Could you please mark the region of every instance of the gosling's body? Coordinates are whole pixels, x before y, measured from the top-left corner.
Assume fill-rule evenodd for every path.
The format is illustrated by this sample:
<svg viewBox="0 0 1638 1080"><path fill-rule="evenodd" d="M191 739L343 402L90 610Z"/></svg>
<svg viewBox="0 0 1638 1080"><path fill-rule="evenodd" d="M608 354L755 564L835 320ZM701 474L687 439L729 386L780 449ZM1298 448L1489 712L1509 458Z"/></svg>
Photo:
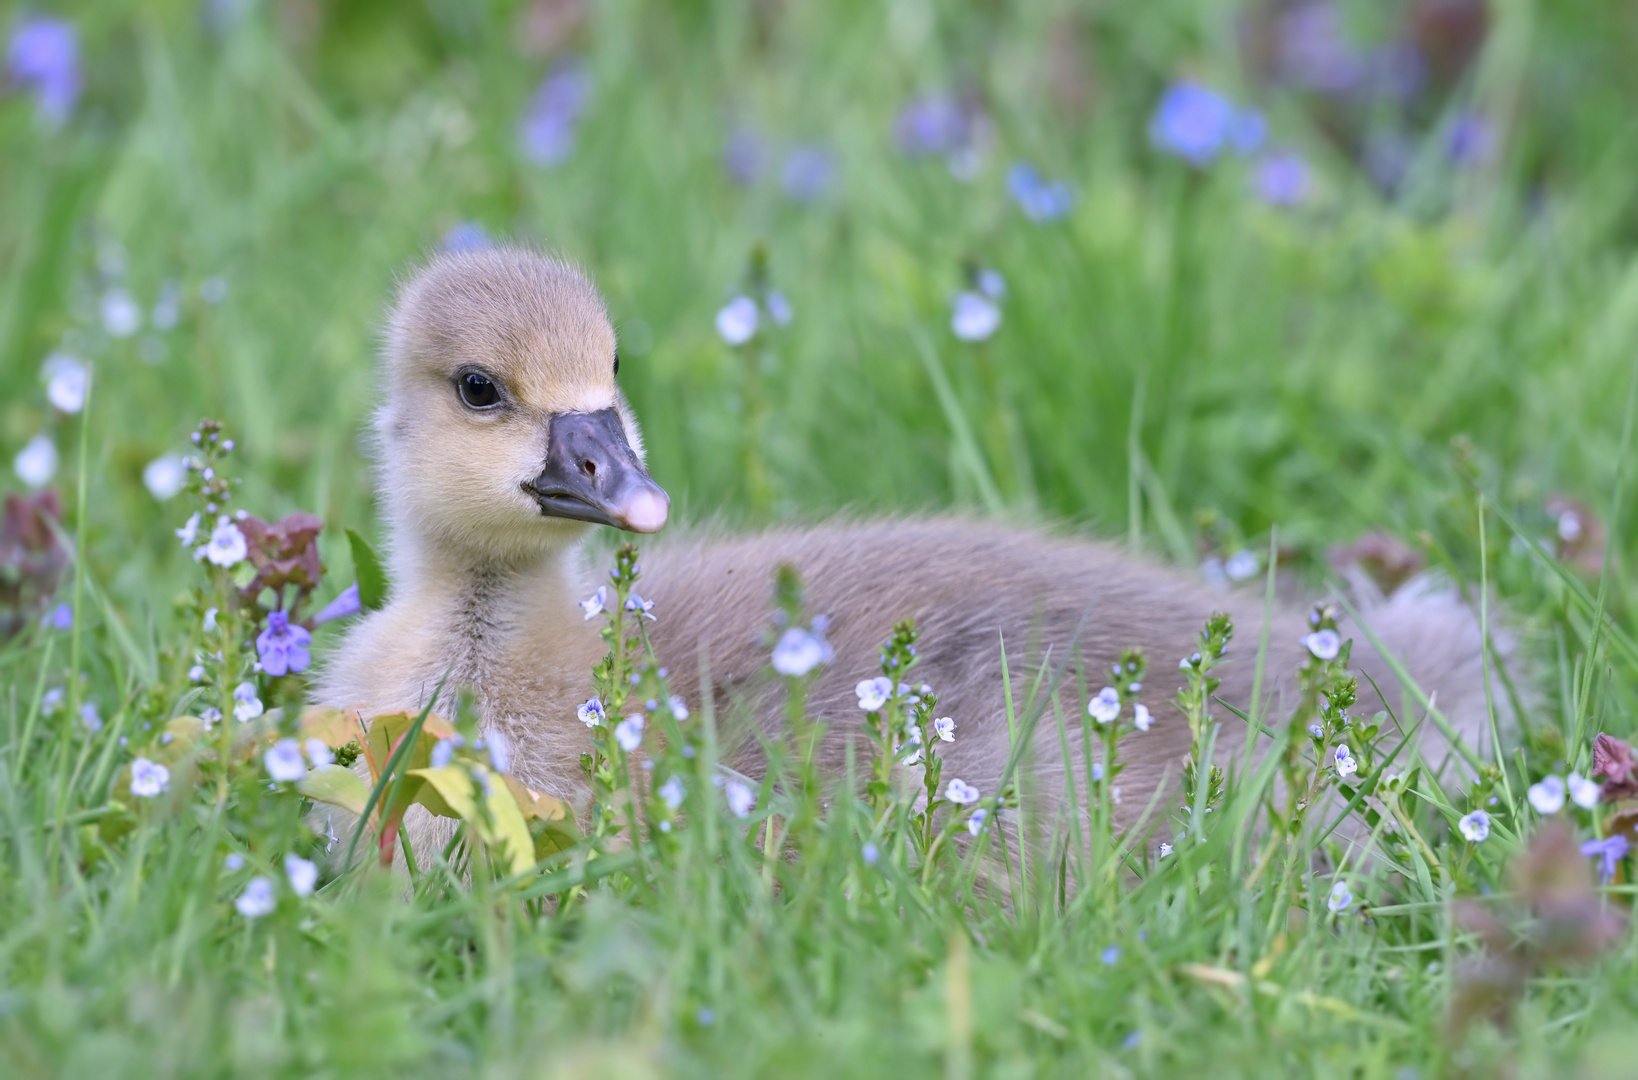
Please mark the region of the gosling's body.
<svg viewBox="0 0 1638 1080"><path fill-rule="evenodd" d="M607 519L642 532L664 523L641 465L641 438L612 378L613 334L595 291L575 271L532 253L505 251L441 258L403 289L384 356L385 403L378 417L382 499L391 525L392 602L354 626L321 677L320 700L370 711L419 708L439 684L475 690L486 725L508 736L515 771L528 785L579 802L584 789L577 762L587 740L574 708L592 694L590 671L605 650L578 605L604 578L606 567L589 565L578 548L587 526L555 517L564 501L539 495L550 469L535 477L565 416L614 416L628 446L574 459L605 488L581 492ZM988 523L949 519L828 525L735 537L687 536L645 541L639 592L655 601L651 638L677 689L692 706L700 705L702 664L710 673L731 766L759 773L758 741L733 721L746 715L770 729L779 722L779 693L761 637L771 629L773 570L788 561L803 574L811 613L827 615L834 655L810 697L811 708L831 724L824 758L837 767L860 718L852 687L877 673L879 647L898 619L914 616L923 636L914 681L930 683L957 727L944 774L993 792L1009 750L1001 643L1021 702L1043 660L1077 655L1060 686L1070 753L1065 761L1055 715L1048 713L1032 752L1039 791L1061 790L1064 770L1081 775L1082 678L1093 693L1122 648L1140 647L1151 661L1141 698L1156 717L1153 729L1122 741L1122 817L1132 820L1167 775L1176 776L1190 739L1182 718L1167 704L1182 683L1177 664L1214 608L1234 614L1238 631L1219 695L1246 710L1265 611L1259 589L1226 594L1113 546ZM1483 730L1485 695L1478 623L1456 596L1424 590L1403 591L1368 614L1372 629L1470 739ZM1270 612L1266 683L1276 704L1299 660L1305 613L1282 605ZM1360 640L1353 657L1401 708L1393 671ZM498 386L506 408L471 405L461 381L476 369ZM1222 755L1244 746L1245 724L1222 712ZM1363 693L1360 712L1380 704Z"/></svg>

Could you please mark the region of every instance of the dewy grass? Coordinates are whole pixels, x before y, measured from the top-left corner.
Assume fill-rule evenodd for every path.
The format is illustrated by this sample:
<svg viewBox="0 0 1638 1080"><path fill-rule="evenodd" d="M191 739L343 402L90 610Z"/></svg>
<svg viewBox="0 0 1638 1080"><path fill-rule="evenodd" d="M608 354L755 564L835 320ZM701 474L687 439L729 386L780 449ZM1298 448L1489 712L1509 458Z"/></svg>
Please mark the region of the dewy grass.
<svg viewBox="0 0 1638 1080"><path fill-rule="evenodd" d="M10 58L0 127L0 436L8 461L43 434L63 459L61 521L8 589L48 584L0 653L0 1071L8 1076L719 1075L1626 1075L1634 1008L1630 856L1597 885L1625 806L1578 804L1576 778L1631 783L1591 750L1598 731L1630 738L1637 701L1628 515L1634 328L1629 46L1602 5L1491 6L1492 30L1469 77L1398 106L1260 79L1223 7L1185 2L1069 10L620 3L541 45L522 5L305 15L284 6L104 4L73 23L82 75ZM840 782L814 775L803 690L825 650L795 581L766 584L785 618L767 645L791 721L762 779L717 771L715 700L671 704L655 659L616 603L609 665L586 682L608 709L585 745L598 813L575 825L511 789L458 694L415 735L400 717L372 792L395 815L442 784L465 812L400 875L367 858L342 875L354 789L329 769L370 764L367 732L300 730L303 676L256 673L265 613L234 603L250 563L191 559L240 507L263 519L281 601L322 661L334 633L312 620L356 575L344 529L368 536L374 516L358 437L372 405L369 357L393 277L425 250L486 232L561 248L607 285L621 340L621 382L644 421L651 462L687 518L800 519L842 507L889 513L953 507L1066 520L1212 566L1259 551L1265 592L1328 594L1326 548L1377 528L1408 539L1476 597L1525 659L1519 730L1440 769L1396 733L1440 726L1438 707L1411 690L1403 715L1343 718L1346 653L1313 659L1300 701L1255 699L1243 718L1212 698L1206 669L1169 723L1194 722L1196 747L1127 833L1110 829L1123 749L1144 736L1113 657L1034 656L1008 641L1013 786L972 794L941 768L938 690L885 671L849 675L890 683ZM1203 169L1150 142L1150 113L1177 70L1190 70L1232 114L1263 108L1271 142L1303 155L1313 186L1298 207L1259 202L1255 164L1226 150ZM238 434L219 487L178 495L142 479L205 414ZM895 105L943 89L964 141L909 153L896 131ZM779 336L727 348L713 316L748 289ZM952 332L952 306L980 266L997 274L981 343ZM91 364L95 390L69 412L40 368L56 352ZM1049 784L1027 770L1080 732L1088 756ZM1007 185L1017 161L1052 179L1050 206ZM1263 628L1239 625L1233 664L1264 664ZM304 776L274 781L266 755L293 738ZM746 180L720 151L739 132L763 165ZM1221 756L1212 731L1250 725L1245 757ZM298 895L287 854L324 867L314 893ZM1606 520L1545 511L1557 495L1611 509ZM175 540L190 497L202 512L187 550ZM906 666L915 628L881 628ZM528 104L546 75L573 100ZM1372 174L1411 153L1398 187Z"/></svg>

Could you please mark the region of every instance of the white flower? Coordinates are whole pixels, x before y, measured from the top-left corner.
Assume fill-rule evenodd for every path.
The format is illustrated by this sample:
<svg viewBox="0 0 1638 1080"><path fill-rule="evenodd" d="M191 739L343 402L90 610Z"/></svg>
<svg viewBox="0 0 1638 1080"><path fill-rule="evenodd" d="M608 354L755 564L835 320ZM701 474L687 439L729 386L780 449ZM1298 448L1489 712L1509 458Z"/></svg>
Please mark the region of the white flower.
<svg viewBox="0 0 1638 1080"><path fill-rule="evenodd" d="M614 737L622 749L629 753L635 751L641 744L644 722L642 714L631 714L624 719L614 728Z"/></svg>
<svg viewBox="0 0 1638 1080"><path fill-rule="evenodd" d="M103 327L110 336L118 338L129 337L141 328L143 316L143 310L127 290L116 287L108 290L101 299L100 310Z"/></svg>
<svg viewBox="0 0 1638 1080"><path fill-rule="evenodd" d="M1483 809L1474 811L1459 819L1458 828L1464 838L1473 843L1483 842L1489 835L1491 823L1489 815Z"/></svg>
<svg viewBox="0 0 1638 1080"><path fill-rule="evenodd" d="M641 596L634 592L628 595L624 609L637 613L640 618L646 618L654 622L656 617L651 614L654 602L650 600L645 601Z"/></svg>
<svg viewBox="0 0 1638 1080"><path fill-rule="evenodd" d="M951 780L946 789L945 796L951 802L958 805L967 805L977 801L980 797L979 790L957 778Z"/></svg>
<svg viewBox="0 0 1638 1080"><path fill-rule="evenodd" d="M61 706L65 698L65 689L59 685L48 689L42 696L40 707L43 714L48 716L54 714Z"/></svg>
<svg viewBox="0 0 1638 1080"><path fill-rule="evenodd" d="M894 689L893 682L884 676L862 681L855 686L859 708L865 711L877 711L883 708Z"/></svg>
<svg viewBox="0 0 1638 1080"><path fill-rule="evenodd" d="M1089 702L1088 713L1099 724L1107 723L1117 718L1121 710L1120 696L1115 688L1106 686Z"/></svg>
<svg viewBox="0 0 1638 1080"><path fill-rule="evenodd" d="M213 564L223 567L232 567L246 558L247 546L243 533L227 517L221 517L205 548L205 557Z"/></svg>
<svg viewBox="0 0 1638 1080"><path fill-rule="evenodd" d="M95 733L102 729L103 723L99 709L95 702L86 702L81 705L81 722L90 732Z"/></svg>
<svg viewBox="0 0 1638 1080"><path fill-rule="evenodd" d="M679 695L671 695L666 701L675 719L680 722L685 721L690 717L691 713L684 699Z"/></svg>
<svg viewBox="0 0 1638 1080"><path fill-rule="evenodd" d="M208 732L214 725L222 719L222 714L220 710L214 707L207 707L199 712L199 718Z"/></svg>
<svg viewBox="0 0 1638 1080"><path fill-rule="evenodd" d="M219 609L215 607L210 607L205 611L202 622L202 628L207 633L215 633L218 628L217 617L219 613Z"/></svg>
<svg viewBox="0 0 1638 1080"><path fill-rule="evenodd" d="M730 810L737 818L745 818L755 806L755 794L749 786L736 779L728 779L724 785L724 795Z"/></svg>
<svg viewBox="0 0 1638 1080"><path fill-rule="evenodd" d="M1143 703L1134 703L1134 724L1137 730L1146 732L1150 730L1153 720L1149 709Z"/></svg>
<svg viewBox="0 0 1638 1080"><path fill-rule="evenodd" d="M334 763L334 755L330 747L321 740L315 737L311 737L304 742L304 749L309 760L314 767L326 766Z"/></svg>
<svg viewBox="0 0 1638 1080"><path fill-rule="evenodd" d="M933 720L933 731L939 740L953 743L956 724L952 717L943 717Z"/></svg>
<svg viewBox="0 0 1638 1080"><path fill-rule="evenodd" d="M155 763L144 757L138 757L132 762L131 769L130 792L137 797L150 798L155 797L167 789L170 778L168 767Z"/></svg>
<svg viewBox="0 0 1638 1080"><path fill-rule="evenodd" d="M48 435L41 433L30 440L14 459L14 471L22 482L32 488L42 487L50 481L57 470L59 461L57 451Z"/></svg>
<svg viewBox="0 0 1638 1080"><path fill-rule="evenodd" d="M988 811L982 807L973 811L967 822L967 828L970 834L976 837L981 832L988 815Z"/></svg>
<svg viewBox="0 0 1638 1080"><path fill-rule="evenodd" d="M1174 848L1169 843L1161 842L1158 847L1158 857L1162 859L1172 854Z"/></svg>
<svg viewBox="0 0 1638 1080"><path fill-rule="evenodd" d="M143 481L145 486L157 500L166 501L179 494L185 485L186 469L180 457L168 453L157 458L148 463L143 472Z"/></svg>
<svg viewBox="0 0 1638 1080"><path fill-rule="evenodd" d="M600 699L595 696L577 707L577 718L588 727L594 727L605 722L606 716Z"/></svg>
<svg viewBox="0 0 1638 1080"><path fill-rule="evenodd" d="M1601 786L1596 782L1583 777L1579 773L1571 772L1566 780L1571 799L1579 806L1585 809L1591 809L1598 804L1601 792Z"/></svg>
<svg viewBox="0 0 1638 1080"><path fill-rule="evenodd" d="M754 300L747 296L741 295L734 298L717 313L715 320L716 329L723 340L731 346L739 346L750 340L756 333L759 321L759 310Z"/></svg>
<svg viewBox="0 0 1638 1080"><path fill-rule="evenodd" d="M965 291L955 296L952 307L951 328L957 338L963 341L974 342L986 340L995 333L1001 322L1001 312L999 306L990 298L980 293Z"/></svg>
<svg viewBox="0 0 1638 1080"><path fill-rule="evenodd" d="M276 905L272 880L264 876L258 875L249 881L245 889L235 902L235 907L241 915L247 918L256 918L264 916L273 911Z"/></svg>
<svg viewBox="0 0 1638 1080"><path fill-rule="evenodd" d="M983 269L978 272L977 281L978 291L991 298L998 300L1004 297L1006 290L1006 284L1002 274L992 269Z"/></svg>
<svg viewBox="0 0 1638 1080"><path fill-rule="evenodd" d="M1327 903L1328 910L1334 915L1345 911L1352 905L1354 898L1346 881L1338 880L1332 886Z"/></svg>
<svg viewBox="0 0 1638 1080"><path fill-rule="evenodd" d="M1527 794L1528 800L1538 813L1544 815L1556 814L1563 808L1566 796L1566 788L1563 780L1554 774L1529 787Z"/></svg>
<svg viewBox="0 0 1638 1080"><path fill-rule="evenodd" d="M307 767L302 755L300 745L292 738L281 738L264 754L264 762L267 773L276 782L287 782L301 779L307 773Z"/></svg>
<svg viewBox="0 0 1638 1080"><path fill-rule="evenodd" d="M1339 635L1332 629L1323 629L1304 636L1300 643L1316 658L1327 661L1335 659L1339 652L1341 643Z"/></svg>
<svg viewBox="0 0 1638 1080"><path fill-rule="evenodd" d="M769 291L765 298L765 306L768 313L776 325L783 327L789 325L793 318L794 312L792 307L787 298L781 293L777 291Z"/></svg>
<svg viewBox="0 0 1638 1080"><path fill-rule="evenodd" d="M175 534L184 547L193 545L197 539L200 522L200 513L196 511L190 517L183 526L175 530Z"/></svg>
<svg viewBox="0 0 1638 1080"><path fill-rule="evenodd" d="M245 861L244 856L236 852L231 852L224 858L224 868L229 872L236 872L244 866Z"/></svg>
<svg viewBox="0 0 1638 1080"><path fill-rule="evenodd" d="M1224 565L1224 572L1232 582L1241 582L1257 575L1260 569L1256 555L1249 550L1241 549L1230 556Z"/></svg>
<svg viewBox="0 0 1638 1080"><path fill-rule="evenodd" d="M75 357L62 353L52 353L44 362L42 373L47 381L47 397L53 407L66 414L77 414L84 408L89 379L89 372L85 364Z"/></svg>
<svg viewBox="0 0 1638 1080"><path fill-rule="evenodd" d="M876 865L879 859L880 852L876 844L872 842L866 841L861 847L860 851L861 857L867 865Z"/></svg>
<svg viewBox="0 0 1638 1080"><path fill-rule="evenodd" d="M580 601L579 605L584 613L584 620L588 620L602 613L609 598L609 590L607 586L601 586L586 600Z"/></svg>
<svg viewBox="0 0 1638 1080"><path fill-rule="evenodd" d="M673 775L658 790L658 795L671 811L677 810L684 800L686 789L680 777Z"/></svg>
<svg viewBox="0 0 1638 1080"><path fill-rule="evenodd" d="M315 863L294 854L286 854L284 862L284 868L292 890L298 897L306 897L312 893L317 881L318 869Z"/></svg>
<svg viewBox="0 0 1638 1080"><path fill-rule="evenodd" d="M234 714L240 723L246 722L261 715L263 711L263 705L256 693L256 688L254 684L248 681L240 684L235 689L233 695L236 702L234 709Z"/></svg>
<svg viewBox="0 0 1638 1080"><path fill-rule="evenodd" d="M823 636L798 627L791 627L782 634L772 653L772 665L779 674L789 677L802 677L818 665L828 663L833 657L833 650Z"/></svg>
<svg viewBox="0 0 1638 1080"><path fill-rule="evenodd" d="M1338 778L1343 778L1356 774L1358 769L1357 761L1353 758L1350 748L1344 743L1335 748L1333 759Z"/></svg>
<svg viewBox="0 0 1638 1080"><path fill-rule="evenodd" d="M906 728L905 745L917 748L905 757L904 761L906 765L914 765L922 763L924 756L922 748L922 736L919 728L912 724Z"/></svg>

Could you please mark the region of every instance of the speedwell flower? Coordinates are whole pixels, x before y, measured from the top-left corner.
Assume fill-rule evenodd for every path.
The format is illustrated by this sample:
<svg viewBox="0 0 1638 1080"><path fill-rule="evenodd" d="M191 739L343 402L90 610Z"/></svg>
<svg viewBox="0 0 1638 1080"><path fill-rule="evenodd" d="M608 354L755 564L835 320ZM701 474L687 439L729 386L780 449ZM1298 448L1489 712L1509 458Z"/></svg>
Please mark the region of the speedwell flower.
<svg viewBox="0 0 1638 1080"><path fill-rule="evenodd" d="M1344 743L1336 747L1333 756L1334 767L1339 778L1343 778L1353 775L1357 772L1358 766L1356 759L1352 756L1350 748Z"/></svg>
<svg viewBox="0 0 1638 1080"><path fill-rule="evenodd" d="M146 798L156 797L168 788L170 777L168 767L138 756L132 763L131 770L130 791L134 796Z"/></svg>
<svg viewBox="0 0 1638 1080"><path fill-rule="evenodd" d="M256 646L264 671L271 676L281 676L289 672L301 672L309 665L310 657L307 647L311 641L311 633L299 625L290 625L287 612L275 611L269 614L267 628L256 638Z"/></svg>
<svg viewBox="0 0 1638 1080"><path fill-rule="evenodd" d="M736 818L745 818L755 806L755 792L746 784L736 779L728 779L724 785L724 795L729 808Z"/></svg>
<svg viewBox="0 0 1638 1080"><path fill-rule="evenodd" d="M577 707L577 718L588 727L594 727L604 723L607 718L600 698L595 696Z"/></svg>
<svg viewBox="0 0 1638 1080"><path fill-rule="evenodd" d="M1336 631L1327 628L1308 634L1301 639L1301 644L1315 657L1321 660L1328 661L1335 659L1340 650L1341 640Z"/></svg>
<svg viewBox="0 0 1638 1080"><path fill-rule="evenodd" d="M264 916L272 912L276 905L273 883L268 877L258 875L249 881L245 889L235 902L235 907L244 918L256 918Z"/></svg>
<svg viewBox="0 0 1638 1080"><path fill-rule="evenodd" d="M286 854L284 862L284 868L292 890L298 897L306 897L312 893L317 882L318 868L314 862L293 854Z"/></svg>
<svg viewBox="0 0 1638 1080"><path fill-rule="evenodd" d="M963 341L974 342L986 340L996 332L1001 322L1001 312L999 306L989 297L977 292L963 291L954 298L952 305L951 328L956 337Z"/></svg>
<svg viewBox="0 0 1638 1080"><path fill-rule="evenodd" d="M1137 730L1146 732L1151 728L1153 720L1150 710L1141 703L1134 703L1134 724Z"/></svg>
<svg viewBox="0 0 1638 1080"><path fill-rule="evenodd" d="M799 627L790 627L782 634L773 651L771 661L776 672L787 677L801 677L820 664L828 663L833 657L833 650L823 636Z"/></svg>
<svg viewBox="0 0 1638 1080"><path fill-rule="evenodd" d="M628 597L625 603L625 609L637 614L639 618L646 618L651 621L655 621L655 616L651 613L655 602L651 600L645 600L634 591Z"/></svg>
<svg viewBox="0 0 1638 1080"><path fill-rule="evenodd" d="M216 566L231 567L246 559L247 545L244 535L237 526L226 517L219 517L217 525L203 549L204 557Z"/></svg>
<svg viewBox="0 0 1638 1080"><path fill-rule="evenodd" d="M644 717L640 714L631 714L624 719L614 728L614 737L622 749L629 753L635 751L641 744L644 725Z"/></svg>
<svg viewBox="0 0 1638 1080"><path fill-rule="evenodd" d="M42 374L47 381L47 397L53 407L66 414L77 414L84 408L89 381L89 372L83 361L64 353L54 353L47 357L42 367Z"/></svg>
<svg viewBox="0 0 1638 1080"><path fill-rule="evenodd" d="M1483 842L1490 835L1491 821L1487 812L1481 809L1473 811L1459 819L1458 828L1464 838L1473 843Z"/></svg>
<svg viewBox="0 0 1638 1080"><path fill-rule="evenodd" d="M196 511L190 517L183 526L175 530L175 534L184 547L192 546L196 541L200 524L201 514Z"/></svg>
<svg viewBox="0 0 1638 1080"><path fill-rule="evenodd" d="M718 311L715 320L717 332L726 344L733 346L743 345L751 339L757 331L760 314L756 302L748 296L738 295Z"/></svg>
<svg viewBox="0 0 1638 1080"><path fill-rule="evenodd" d="M1601 793L1601 786L1597 783L1584 777L1572 771L1567 777L1567 785L1570 797L1577 805L1585 809L1591 809L1598 804Z"/></svg>
<svg viewBox="0 0 1638 1080"><path fill-rule="evenodd" d="M1120 695L1114 687L1104 687L1088 704L1088 714L1099 724L1107 723L1117 718L1121 710Z"/></svg>
<svg viewBox="0 0 1638 1080"><path fill-rule="evenodd" d="M609 598L609 590L607 586L599 586L589 599L578 602L584 613L584 619L588 620L602 613Z"/></svg>
<svg viewBox="0 0 1638 1080"><path fill-rule="evenodd" d="M1527 792L1528 799L1534 809L1540 814L1546 816L1558 813L1564 806L1566 799L1566 789L1564 781L1556 775L1549 775L1539 782L1530 786Z"/></svg>
<svg viewBox="0 0 1638 1080"><path fill-rule="evenodd" d="M1620 861L1629 853L1630 843L1624 834L1616 833L1602 840L1593 840L1585 842L1581 847L1581 854L1590 857L1601 857L1600 880L1607 882L1613 877Z"/></svg>
<svg viewBox="0 0 1638 1080"><path fill-rule="evenodd" d="M267 773L276 782L288 782L301 779L307 773L307 767L302 755L300 746L294 738L281 738L264 754L264 762Z"/></svg>
<svg viewBox="0 0 1638 1080"><path fill-rule="evenodd" d="M684 800L686 789L680 777L673 775L658 790L657 794L670 810L676 811Z"/></svg>
<svg viewBox="0 0 1638 1080"><path fill-rule="evenodd" d="M1345 911L1352 905L1354 898L1346 881L1338 880L1332 886L1327 903L1328 910L1335 915Z"/></svg>
<svg viewBox="0 0 1638 1080"><path fill-rule="evenodd" d="M855 687L859 708L868 712L880 710L886 703L893 691L894 683L886 677L877 677L872 679L861 681Z"/></svg>
<svg viewBox="0 0 1638 1080"><path fill-rule="evenodd" d="M933 731L939 740L953 743L956 724L952 717L943 717L933 720Z"/></svg>
<svg viewBox="0 0 1638 1080"><path fill-rule="evenodd" d="M967 805L977 801L981 797L978 789L957 778L951 780L946 789L945 795L950 802L960 805Z"/></svg>
<svg viewBox="0 0 1638 1080"><path fill-rule="evenodd" d="M264 707L257 694L255 684L247 681L240 684L235 688L233 695L235 700L234 715L242 723L260 716Z"/></svg>
<svg viewBox="0 0 1638 1080"><path fill-rule="evenodd" d="M14 471L24 484L32 488L41 488L49 482L58 468L59 458L54 444L48 435L41 433L29 441L13 460Z"/></svg>

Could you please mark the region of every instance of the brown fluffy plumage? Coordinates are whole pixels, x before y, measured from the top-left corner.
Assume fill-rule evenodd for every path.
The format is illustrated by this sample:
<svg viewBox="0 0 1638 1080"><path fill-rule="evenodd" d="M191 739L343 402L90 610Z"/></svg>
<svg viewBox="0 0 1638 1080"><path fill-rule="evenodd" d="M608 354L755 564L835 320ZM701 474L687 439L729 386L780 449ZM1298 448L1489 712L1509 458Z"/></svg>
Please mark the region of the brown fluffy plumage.
<svg viewBox="0 0 1638 1080"><path fill-rule="evenodd" d="M574 707L591 694L590 671L604 649L577 604L596 584L577 547L589 526L543 516L520 486L541 468L551 415L614 408L639 456L638 428L613 380L614 334L595 289L574 269L529 251L503 250L440 257L403 286L383 356L379 480L391 536L392 602L353 627L321 678L320 700L377 711L419 707L444 674L477 692L486 724L511 737L515 771L530 785L574 800L583 790L577 758L587 744ZM1123 740L1123 815L1130 821L1167 773L1175 778L1189 739L1185 723L1167 704L1182 682L1177 667L1212 609L1229 610L1239 629L1220 695L1240 708L1247 706L1264 609L1259 593L1225 593L1112 545L986 522L945 519L835 524L741 536L683 535L646 544L640 592L655 600L654 644L687 701L699 703L698 659L706 658L723 707L738 702L767 724L777 723L778 699L759 635L770 628L774 570L787 561L803 573L812 612L828 614L835 655L812 696L813 709L833 723L825 757L836 765L860 717L852 685L876 674L878 649L897 619L914 616L923 635L916 681L930 683L959 727L944 772L992 792L1009 749L1000 653L1004 640L1020 697L1046 653L1063 659L1074 639L1093 693L1123 647L1144 648L1152 673L1141 696L1157 718L1153 730ZM1419 581L1370 609L1370 626L1459 729L1477 742L1486 718L1480 628L1461 598ZM1299 658L1304 612L1279 605L1272 612L1267 686L1276 704ZM503 415L476 415L457 401L451 378L469 362L491 371L517 405ZM1050 716L1033 758L1043 793L1060 787L1064 765ZM1381 684L1397 712L1404 703L1390 667L1361 640L1354 661ZM1075 760L1083 701L1072 665L1063 687ZM743 731L731 745L731 765L757 772L756 741ZM1229 716L1223 727L1223 751L1243 745L1245 724ZM1378 706L1362 693L1361 711Z"/></svg>

